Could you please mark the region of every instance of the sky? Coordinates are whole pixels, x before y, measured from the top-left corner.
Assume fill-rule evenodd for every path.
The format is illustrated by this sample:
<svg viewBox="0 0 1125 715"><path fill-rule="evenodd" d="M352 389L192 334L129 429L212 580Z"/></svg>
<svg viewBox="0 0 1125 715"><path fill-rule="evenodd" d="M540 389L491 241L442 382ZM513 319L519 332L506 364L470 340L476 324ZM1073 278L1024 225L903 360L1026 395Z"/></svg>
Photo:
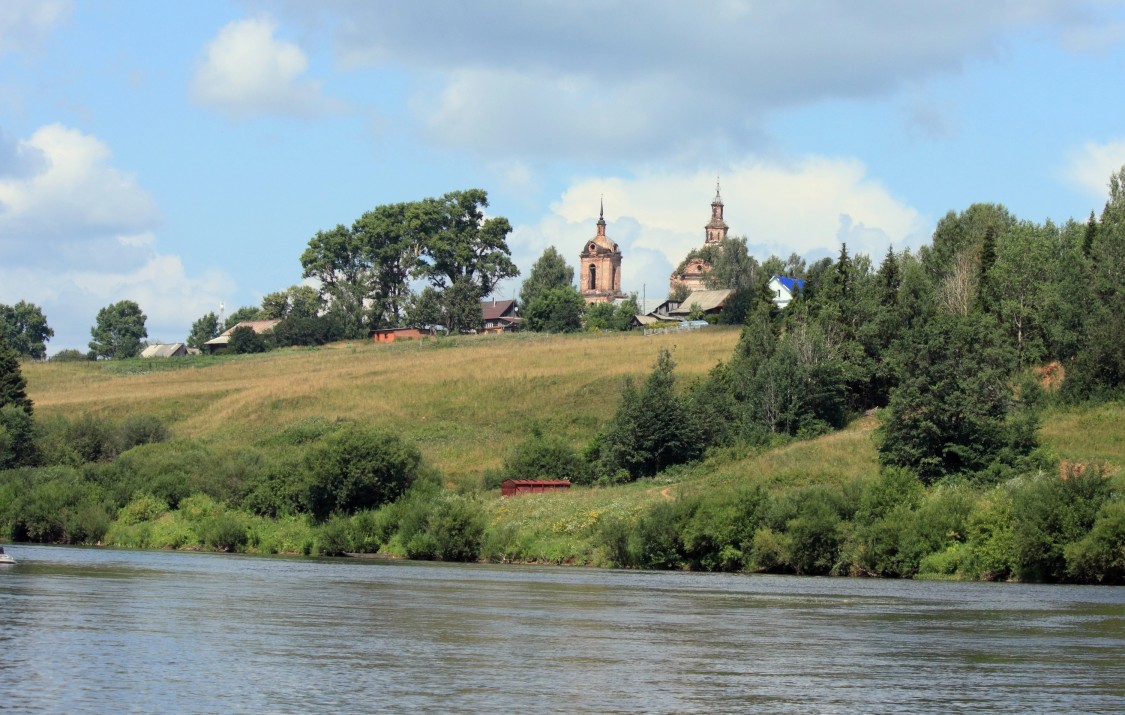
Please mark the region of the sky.
<svg viewBox="0 0 1125 715"><path fill-rule="evenodd" d="M55 333L47 352L86 348L98 309L126 298L142 306L151 342L185 341L192 322L208 312L259 304L264 295L302 282L300 255L316 232L348 224L378 205L482 187L490 197L489 215L507 216L514 228L508 243L523 276L549 245L575 265L604 202L607 233L622 248L622 287L653 302L667 294L669 274L689 250L702 245L718 179L731 236L745 236L754 256L836 256L842 244L879 262L886 251L924 246L941 216L979 202L1002 203L1021 220L1083 221L1106 202L1109 175L1125 164L1125 3L1096 0L807 1L739 0L682 1L356 0L0 0L0 304L28 301L41 307ZM518 296L519 278L502 281L495 298Z"/></svg>

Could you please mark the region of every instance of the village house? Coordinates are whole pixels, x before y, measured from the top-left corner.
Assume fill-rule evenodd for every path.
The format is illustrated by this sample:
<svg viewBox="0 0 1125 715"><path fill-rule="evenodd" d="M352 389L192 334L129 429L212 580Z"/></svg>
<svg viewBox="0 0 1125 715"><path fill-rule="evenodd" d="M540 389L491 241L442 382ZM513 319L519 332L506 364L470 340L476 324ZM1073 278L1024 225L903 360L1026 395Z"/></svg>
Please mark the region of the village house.
<svg viewBox="0 0 1125 715"><path fill-rule="evenodd" d="M372 338L374 343L390 343L403 340L409 340L424 339L435 335L435 330L432 328L423 328L406 327L402 328L395 328L377 329L372 331Z"/></svg>
<svg viewBox="0 0 1125 715"><path fill-rule="evenodd" d="M237 329L241 327L248 327L257 334L261 335L273 330L276 325L282 321L278 320L256 320L254 321L243 321L238 323L225 331L218 337L204 343L203 348L205 352L212 353L226 348L230 341L231 334Z"/></svg>
<svg viewBox="0 0 1125 715"><path fill-rule="evenodd" d="M786 277L778 275L773 275L768 283L768 287L771 292L773 297L773 301L778 308L783 310L788 306L795 296L803 290L804 281L800 279Z"/></svg>
<svg viewBox="0 0 1125 715"><path fill-rule="evenodd" d="M189 355L189 350L185 344L181 343L171 343L169 344L153 344L149 345L142 350L140 354L140 358L158 358L179 357Z"/></svg>
<svg viewBox="0 0 1125 715"><path fill-rule="evenodd" d="M484 333L514 332L518 330L522 319L519 315L519 309L515 299L497 300L482 301L481 305Z"/></svg>

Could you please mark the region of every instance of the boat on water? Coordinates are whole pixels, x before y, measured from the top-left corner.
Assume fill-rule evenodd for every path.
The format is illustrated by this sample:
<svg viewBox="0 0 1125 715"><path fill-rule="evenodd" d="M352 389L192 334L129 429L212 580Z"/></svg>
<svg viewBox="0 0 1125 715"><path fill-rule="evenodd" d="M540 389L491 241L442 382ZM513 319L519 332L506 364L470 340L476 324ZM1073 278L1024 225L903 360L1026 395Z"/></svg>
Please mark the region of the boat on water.
<svg viewBox="0 0 1125 715"><path fill-rule="evenodd" d="M3 547L0 547L0 565L13 565L17 562L9 555L4 553Z"/></svg>

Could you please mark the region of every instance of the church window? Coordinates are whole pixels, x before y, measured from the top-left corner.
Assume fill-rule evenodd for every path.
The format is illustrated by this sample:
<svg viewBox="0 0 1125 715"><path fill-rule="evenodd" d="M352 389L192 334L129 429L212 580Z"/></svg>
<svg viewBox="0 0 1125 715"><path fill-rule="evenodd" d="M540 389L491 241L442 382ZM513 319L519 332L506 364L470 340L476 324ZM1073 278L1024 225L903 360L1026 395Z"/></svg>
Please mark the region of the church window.
<svg viewBox="0 0 1125 715"><path fill-rule="evenodd" d="M597 286L596 279L596 268L592 263L589 267L589 282L588 286L589 290L596 290Z"/></svg>

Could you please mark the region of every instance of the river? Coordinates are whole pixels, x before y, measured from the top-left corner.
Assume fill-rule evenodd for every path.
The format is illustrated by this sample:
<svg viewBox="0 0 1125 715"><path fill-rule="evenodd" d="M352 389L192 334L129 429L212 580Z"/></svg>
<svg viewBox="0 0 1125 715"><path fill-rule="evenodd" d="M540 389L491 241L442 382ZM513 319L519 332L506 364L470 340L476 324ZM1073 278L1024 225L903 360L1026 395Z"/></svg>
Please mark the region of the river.
<svg viewBox="0 0 1125 715"><path fill-rule="evenodd" d="M20 563L0 569L0 713L337 713L380 712L479 713L730 713L1125 712L1125 588L955 583L548 568L16 546L7 549Z"/></svg>

